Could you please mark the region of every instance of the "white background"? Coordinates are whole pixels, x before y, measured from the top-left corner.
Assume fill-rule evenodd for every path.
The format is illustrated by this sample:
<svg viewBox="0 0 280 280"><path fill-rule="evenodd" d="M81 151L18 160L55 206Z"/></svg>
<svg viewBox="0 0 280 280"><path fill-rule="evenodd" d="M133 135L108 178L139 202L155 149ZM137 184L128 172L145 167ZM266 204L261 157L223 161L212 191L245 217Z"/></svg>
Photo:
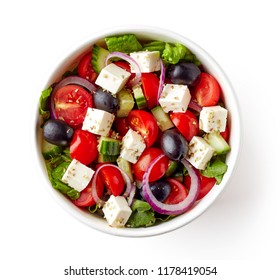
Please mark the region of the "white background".
<svg viewBox="0 0 280 280"><path fill-rule="evenodd" d="M1 226L0 231L1 279L68 279L62 271L70 265L77 267L130 266L156 269L157 265L196 265L217 266L218 274L210 279L244 279L255 276L269 276L276 279L280 245L279 215L280 211L279 156L279 72L280 54L279 32L280 20L276 0L256 1L145 1L82 1L26 1L2 1L0 5L0 26L1 34L0 71L1 83L0 90L1 154L0 204ZM71 47L89 38L94 32L105 28L125 24L143 24L167 28L188 37L210 53L224 69L234 86L241 109L243 129L243 148L235 175L226 189L211 208L199 218L187 226L165 235L148 238L136 239L109 236L95 231L69 216L51 197L44 186L35 164L31 135L34 123L34 109L48 71ZM141 279L158 279L153 275ZM184 277L174 276L169 278L179 279ZM94 279L94 277L80 278L74 279Z"/></svg>

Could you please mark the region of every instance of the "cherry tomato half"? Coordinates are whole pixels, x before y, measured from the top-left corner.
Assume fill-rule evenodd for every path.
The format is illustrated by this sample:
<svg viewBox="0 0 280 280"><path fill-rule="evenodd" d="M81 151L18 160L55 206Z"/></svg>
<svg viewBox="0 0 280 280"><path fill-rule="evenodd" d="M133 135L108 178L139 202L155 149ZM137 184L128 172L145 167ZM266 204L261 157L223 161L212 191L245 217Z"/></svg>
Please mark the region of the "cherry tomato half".
<svg viewBox="0 0 280 280"><path fill-rule="evenodd" d="M107 188L109 192L115 196L118 196L122 194L124 190L125 184L123 177L121 173L117 168L110 166L106 166L101 169L99 174L100 174L102 178L106 188ZM99 164L95 167L97 168L104 164Z"/></svg>
<svg viewBox="0 0 280 280"><path fill-rule="evenodd" d="M197 199L198 200L202 198L212 189L216 182L216 179L214 178L210 178L206 177L201 174L200 175L200 190ZM190 187L190 185L191 181L190 176L186 176L184 179L184 184L188 190Z"/></svg>
<svg viewBox="0 0 280 280"><path fill-rule="evenodd" d="M140 110L131 110L128 116L127 122L128 120L128 125L134 130L139 132L144 139L146 146L148 147L152 146L155 141L156 141L158 134L158 126L156 121L153 115L150 113L146 111Z"/></svg>
<svg viewBox="0 0 280 280"><path fill-rule="evenodd" d="M92 195L92 180L91 180L88 186L82 191L81 190L80 197L72 202L74 203L74 204L79 207L85 207L94 205L96 203L93 198ZM102 180L100 176L98 176L96 182L96 189L98 197L100 197L103 195L104 189L104 185Z"/></svg>
<svg viewBox="0 0 280 280"><path fill-rule="evenodd" d="M198 84L195 88L194 91L193 96L197 101L200 106L213 106L217 104L220 98L221 92L220 86L216 79L208 73L202 72L201 75L200 80Z"/></svg>
<svg viewBox="0 0 280 280"><path fill-rule="evenodd" d="M158 97L159 79L154 73L142 73L142 84L143 92L147 102L148 107L150 110L155 107L157 106Z"/></svg>
<svg viewBox="0 0 280 280"><path fill-rule="evenodd" d="M153 147L149 147L151 148L146 148L139 158L137 162L132 166L135 178L138 180L142 181L143 177L144 174L152 161L160 155L164 154L163 153L161 149ZM167 157L164 157L158 161L152 169L151 172L149 179L149 183L157 180L161 178L165 173L168 167L169 161Z"/></svg>
<svg viewBox="0 0 280 280"><path fill-rule="evenodd" d="M225 140L227 143L229 141L229 137L230 131L228 125L227 125L224 132L220 132L220 134Z"/></svg>
<svg viewBox="0 0 280 280"><path fill-rule="evenodd" d="M76 129L74 133L72 140L70 144L70 155L72 159L75 159L79 161L83 164L87 165L94 161L98 154L97 144L98 145L97 139L95 135L87 131L79 129Z"/></svg>
<svg viewBox="0 0 280 280"><path fill-rule="evenodd" d="M171 178L167 178L166 181L170 184L171 188L171 191L169 195L165 201L164 202L164 203L169 204L177 204L182 201L187 197L188 193L188 191L184 185L175 179Z"/></svg>
<svg viewBox="0 0 280 280"><path fill-rule="evenodd" d="M90 52L89 52L81 59L78 65L78 70L77 68L78 74L79 76L88 80L91 82L94 82L98 76L96 72L93 70L91 62L92 57L92 53Z"/></svg>
<svg viewBox="0 0 280 280"><path fill-rule="evenodd" d="M181 112L183 113L177 112L169 114L172 121L177 128L184 137L189 141L191 140L193 136L197 135L199 131L199 123L196 117L191 111L187 110L186 112Z"/></svg>
<svg viewBox="0 0 280 280"><path fill-rule="evenodd" d="M76 85L66 85L57 91L54 96L54 107L55 113L58 119L64 120L66 123L75 128L82 124L86 115L88 107L92 107L92 97L83 87Z"/></svg>
<svg viewBox="0 0 280 280"><path fill-rule="evenodd" d="M115 118L115 120L113 124L114 128L117 133L119 133L120 136L124 136L127 132L129 129L128 125L127 124L127 118L123 117L124 118Z"/></svg>

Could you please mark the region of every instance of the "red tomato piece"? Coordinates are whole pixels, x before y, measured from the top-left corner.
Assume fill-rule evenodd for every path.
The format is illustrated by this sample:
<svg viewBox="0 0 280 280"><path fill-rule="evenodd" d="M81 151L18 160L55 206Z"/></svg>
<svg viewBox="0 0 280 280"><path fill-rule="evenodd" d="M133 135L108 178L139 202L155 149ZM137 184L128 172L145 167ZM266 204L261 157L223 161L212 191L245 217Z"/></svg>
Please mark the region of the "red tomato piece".
<svg viewBox="0 0 280 280"><path fill-rule="evenodd" d="M79 161L83 164L87 165L94 161L98 154L98 150L97 146L98 144L97 139L95 135L87 131L79 129L76 129L74 133L73 138L70 144L70 155L72 159L75 159Z"/></svg>
<svg viewBox="0 0 280 280"><path fill-rule="evenodd" d="M94 205L96 203L93 198L92 195L92 180L91 180L88 186L82 191L81 190L80 197L72 202L74 203L74 204L79 207L85 207ZM98 197L100 197L103 195L104 189L104 185L102 180L100 176L98 176L96 182L96 189Z"/></svg>
<svg viewBox="0 0 280 280"><path fill-rule="evenodd" d="M116 132L119 133L120 136L124 136L127 132L129 129L128 125L127 124L127 118L115 118L113 125Z"/></svg>
<svg viewBox="0 0 280 280"><path fill-rule="evenodd" d="M135 178L138 180L142 181L143 180L143 176L149 166L154 159L163 154L162 150L158 148L152 147L148 148L146 148L139 158L137 162L132 166ZM152 169L151 172L149 179L149 183L157 180L161 178L165 173L168 167L169 161L168 157L164 157L158 161Z"/></svg>
<svg viewBox="0 0 280 280"><path fill-rule="evenodd" d="M167 178L166 181L170 184L171 188L171 191L169 195L165 201L164 202L164 203L169 204L177 204L182 201L187 197L188 193L188 191L184 185L177 180L172 178Z"/></svg>
<svg viewBox="0 0 280 280"><path fill-rule="evenodd" d="M212 189L216 182L216 179L214 178L210 178L203 176L200 172L200 190L197 199L198 200L202 199L206 194L208 194L211 189ZM190 187L190 185L191 181L190 176L185 176L184 180L184 184L188 190Z"/></svg>
<svg viewBox="0 0 280 280"><path fill-rule="evenodd" d="M142 85L144 96L145 96L148 107L150 110L158 105L158 94L159 82L159 78L153 73L142 73Z"/></svg>
<svg viewBox="0 0 280 280"><path fill-rule="evenodd" d="M200 106L213 106L217 104L220 98L221 92L220 86L216 79L208 73L202 72L198 84L195 88L194 91L193 96L197 101Z"/></svg>
<svg viewBox="0 0 280 280"><path fill-rule="evenodd" d="M83 87L76 85L66 85L57 91L54 96L54 108L57 118L63 120L68 124L74 128L75 128L82 124L86 115L88 107L92 107L93 102L92 101L92 97Z"/></svg>
<svg viewBox="0 0 280 280"><path fill-rule="evenodd" d="M92 53L90 52L83 56L78 65L78 70L77 68L78 74L79 76L88 80L91 82L94 82L98 76L96 72L93 70L91 62L92 57Z"/></svg>
<svg viewBox="0 0 280 280"><path fill-rule="evenodd" d="M230 131L228 125L227 125L224 132L220 132L220 134L225 140L227 143L229 141L229 137Z"/></svg>
<svg viewBox="0 0 280 280"><path fill-rule="evenodd" d="M102 178L106 188L108 189L109 193L113 194L114 196L118 196L122 194L124 190L125 184L122 174L117 168L110 166L106 166L101 169L99 174L100 174ZM95 167L97 168L105 164L99 164Z"/></svg>
<svg viewBox="0 0 280 280"><path fill-rule="evenodd" d="M191 111L187 110L187 111L182 113L178 112L174 112L170 114L170 117L172 121L177 128L184 137L189 141L191 140L193 136L197 135L199 131L199 123L196 117Z"/></svg>
<svg viewBox="0 0 280 280"><path fill-rule="evenodd" d="M144 139L146 146L149 147L153 145L157 138L158 134L158 126L156 121L154 117L151 113L141 110L131 110L128 116L128 125L134 130L139 132Z"/></svg>

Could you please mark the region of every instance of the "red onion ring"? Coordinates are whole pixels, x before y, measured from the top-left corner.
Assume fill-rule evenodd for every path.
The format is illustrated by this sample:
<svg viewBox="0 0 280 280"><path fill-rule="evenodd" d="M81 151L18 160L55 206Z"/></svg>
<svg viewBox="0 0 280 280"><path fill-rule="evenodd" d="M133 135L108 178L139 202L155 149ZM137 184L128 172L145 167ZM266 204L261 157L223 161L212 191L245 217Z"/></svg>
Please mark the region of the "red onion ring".
<svg viewBox="0 0 280 280"><path fill-rule="evenodd" d="M70 84L73 84L81 86L88 90L91 94L92 93L96 91L96 87L92 83L85 79L77 76L70 76L63 79L55 85L50 97L50 114L52 119L56 119L57 117L55 113L54 102L54 97L56 92L63 87Z"/></svg>
<svg viewBox="0 0 280 280"><path fill-rule="evenodd" d="M94 174L93 180L92 181L91 188L92 196L97 205L103 206L105 204L105 200L104 202L101 198L100 199L97 193L96 186L97 176L101 169L108 166L113 167L119 170L123 176L124 179L126 184L126 188L123 194L123 196L127 198L129 196L128 202L129 201L131 204L135 193L135 186L132 184L130 179L128 175L121 169L117 166L112 164L104 164L98 168ZM133 192L134 189L134 194Z"/></svg>
<svg viewBox="0 0 280 280"><path fill-rule="evenodd" d="M195 111L200 113L201 109L202 111L202 106L201 106L196 102L194 100L190 100L189 105L188 103L188 107L194 110Z"/></svg>
<svg viewBox="0 0 280 280"><path fill-rule="evenodd" d="M161 214L170 215L177 215L181 214L185 212L191 208L195 202L199 192L200 188L200 178L197 170L189 163L184 159L181 161L188 171L191 181L190 189L187 197L182 201L177 204L166 204L161 202L157 200L150 189L148 179L150 175L151 171L154 166L164 155L160 155L150 164L143 177L142 187L143 191L143 195L145 199L155 211Z"/></svg>
<svg viewBox="0 0 280 280"><path fill-rule="evenodd" d="M160 59L160 67L161 69L160 78L158 91L157 98L157 103L159 106L159 102L158 101L160 97L164 86L165 74L165 67L162 59Z"/></svg>
<svg viewBox="0 0 280 280"><path fill-rule="evenodd" d="M135 72L135 76L130 82L130 84L132 87L140 83L141 79L141 71L140 67L136 61L133 58L126 54L121 52L111 52L113 53L108 54L106 58L105 64L107 65L108 64L110 59L114 57L117 57L122 59L126 61L134 68Z"/></svg>

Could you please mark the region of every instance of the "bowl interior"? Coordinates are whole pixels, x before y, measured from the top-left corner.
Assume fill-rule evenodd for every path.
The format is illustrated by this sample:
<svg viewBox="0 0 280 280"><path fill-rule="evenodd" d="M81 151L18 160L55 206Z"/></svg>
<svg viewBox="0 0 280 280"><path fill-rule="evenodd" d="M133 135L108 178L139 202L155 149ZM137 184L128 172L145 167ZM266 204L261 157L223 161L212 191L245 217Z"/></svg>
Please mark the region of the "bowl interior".
<svg viewBox="0 0 280 280"><path fill-rule="evenodd" d="M36 154L43 179L48 190L54 198L62 207L79 220L91 227L102 232L119 236L140 237L147 236L151 236L168 232L187 224L200 215L212 204L227 184L234 170L238 156L240 144L240 123L239 110L234 91L226 75L221 68L207 52L190 40L178 34L171 31L153 27L141 26L136 26L126 27L118 27L99 32L92 36L90 40L74 48L66 54L62 61L55 66L46 82L42 87L42 90L50 86L53 82L58 81L66 70L71 69L76 65L78 60L90 49L93 44L97 42L102 43L105 36L132 33L142 40L160 40L168 42L178 42L188 47L198 58L202 63L207 71L213 75L219 82L222 89L225 105L229 112L230 140L231 150L227 157L228 170L224 176L223 180L220 185L214 187L202 200L195 204L191 210L169 221L147 228L115 228L109 227L107 223L103 218L95 216L77 207L63 195L54 189L50 184L41 151L42 134L40 130L40 118L36 107L35 130L35 137ZM40 93L37 93L38 101Z"/></svg>

